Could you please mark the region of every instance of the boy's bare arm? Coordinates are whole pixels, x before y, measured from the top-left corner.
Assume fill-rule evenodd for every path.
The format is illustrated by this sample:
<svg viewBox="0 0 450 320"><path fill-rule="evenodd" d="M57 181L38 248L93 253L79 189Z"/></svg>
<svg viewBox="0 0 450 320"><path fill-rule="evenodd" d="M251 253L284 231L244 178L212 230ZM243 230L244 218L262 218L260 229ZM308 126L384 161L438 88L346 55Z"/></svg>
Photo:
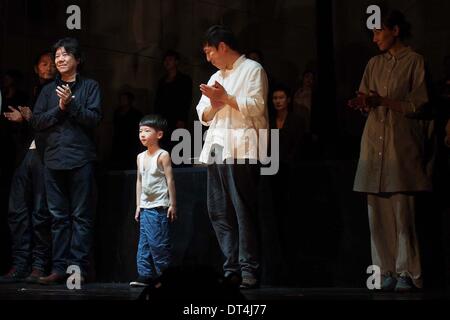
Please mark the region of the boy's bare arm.
<svg viewBox="0 0 450 320"><path fill-rule="evenodd" d="M175 183L173 175L173 172L171 164L171 159L169 153L165 153L160 156L159 160L164 170L164 174L165 174L168 186L169 195L170 201L170 206L168 210L168 214L167 215L170 221L172 222L177 219L176 193Z"/></svg>
<svg viewBox="0 0 450 320"><path fill-rule="evenodd" d="M137 171L136 190L136 203L135 220L138 221L139 221L140 209L140 203L141 187L142 189L141 182L141 176L139 168L139 156L137 159Z"/></svg>

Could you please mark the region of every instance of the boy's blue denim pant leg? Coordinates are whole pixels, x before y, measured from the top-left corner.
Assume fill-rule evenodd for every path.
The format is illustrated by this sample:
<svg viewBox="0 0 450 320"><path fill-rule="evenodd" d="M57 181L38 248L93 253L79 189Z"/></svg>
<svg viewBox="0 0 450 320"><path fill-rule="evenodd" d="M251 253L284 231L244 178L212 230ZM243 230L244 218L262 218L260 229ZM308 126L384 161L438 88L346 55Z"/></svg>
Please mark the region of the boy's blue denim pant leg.
<svg viewBox="0 0 450 320"><path fill-rule="evenodd" d="M137 267L139 276L154 279L161 276L162 272L169 267L171 259L170 223L167 217L167 208L155 208L153 209L141 209L140 218L140 236L137 255Z"/></svg>

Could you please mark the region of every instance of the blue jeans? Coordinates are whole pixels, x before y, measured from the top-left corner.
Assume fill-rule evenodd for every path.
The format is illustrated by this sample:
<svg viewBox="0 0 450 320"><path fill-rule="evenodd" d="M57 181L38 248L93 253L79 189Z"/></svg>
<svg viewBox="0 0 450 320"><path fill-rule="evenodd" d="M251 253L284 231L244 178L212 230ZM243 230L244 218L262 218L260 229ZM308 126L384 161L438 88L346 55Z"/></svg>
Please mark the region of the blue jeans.
<svg viewBox="0 0 450 320"><path fill-rule="evenodd" d="M161 276L162 272L170 266L171 258L170 223L167 217L167 208L154 208L152 209L141 209L140 218L140 235L137 256L137 267L139 276L146 278L155 279Z"/></svg>

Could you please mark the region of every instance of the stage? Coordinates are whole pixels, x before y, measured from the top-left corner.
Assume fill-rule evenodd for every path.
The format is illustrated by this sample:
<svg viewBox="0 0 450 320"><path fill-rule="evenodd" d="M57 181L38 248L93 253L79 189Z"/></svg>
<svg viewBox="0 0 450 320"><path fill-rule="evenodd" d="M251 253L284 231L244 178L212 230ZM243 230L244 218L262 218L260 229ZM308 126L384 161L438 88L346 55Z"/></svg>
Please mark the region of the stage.
<svg viewBox="0 0 450 320"><path fill-rule="evenodd" d="M450 298L450 292L442 291L426 291L407 293L393 293L375 292L362 288L301 288L273 287L265 286L257 289L245 290L240 290L246 301L275 301L340 301L413 301L446 300ZM142 288L132 288L126 283L91 283L83 285L81 290L69 290L63 285L50 286L34 285L26 285L20 283L16 284L2 285L0 288L0 300L65 300L69 301L86 300L109 300L113 301L117 300L124 301L138 300L143 290ZM189 297L185 297L184 302L189 301ZM214 302L214 295L210 297Z"/></svg>
<svg viewBox="0 0 450 320"><path fill-rule="evenodd" d="M302 204L283 214L290 220L284 235L292 246L284 250L289 259L283 259L278 230L276 226L280 214L274 205L271 194L272 177L263 177L259 191L259 230L262 261L261 284L264 288L354 288L363 287L368 277L366 270L371 263L370 254L370 242L365 202L363 196L352 191L355 163L350 160L329 162L305 163L298 167L295 177L296 203ZM100 283L127 283L136 277L136 254L139 231L138 225L133 219L135 208L135 171L103 172L99 171L97 179L98 189L98 204L96 216L94 243L90 276L91 282ZM223 258L208 216L206 205L206 170L202 167L192 168L175 168L174 172L177 183L178 193L179 220L174 225L174 265L192 267L207 266L218 272L222 271ZM417 214L417 226L423 254L423 267L426 290L443 290L450 287L450 252L444 244L449 243L450 217L438 197L427 199ZM8 271L10 242L6 238L1 244L3 258L0 262L4 273Z"/></svg>

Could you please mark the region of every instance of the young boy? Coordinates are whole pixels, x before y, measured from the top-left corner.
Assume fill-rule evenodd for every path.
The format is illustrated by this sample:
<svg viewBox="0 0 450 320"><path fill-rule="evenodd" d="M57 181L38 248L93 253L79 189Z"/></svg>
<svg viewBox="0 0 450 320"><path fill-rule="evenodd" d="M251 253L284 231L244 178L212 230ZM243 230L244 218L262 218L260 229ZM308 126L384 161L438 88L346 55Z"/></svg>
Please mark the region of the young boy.
<svg viewBox="0 0 450 320"><path fill-rule="evenodd" d="M159 142L167 125L167 121L156 114L143 117L139 124L139 136L141 143L148 149L137 156L136 210L135 220L140 222L140 236L137 255L137 262L138 276L137 280L130 283L131 287L143 287L148 286L154 282L170 264L171 256L171 249L169 223L176 221L176 201L175 186L169 153L159 147Z"/></svg>

